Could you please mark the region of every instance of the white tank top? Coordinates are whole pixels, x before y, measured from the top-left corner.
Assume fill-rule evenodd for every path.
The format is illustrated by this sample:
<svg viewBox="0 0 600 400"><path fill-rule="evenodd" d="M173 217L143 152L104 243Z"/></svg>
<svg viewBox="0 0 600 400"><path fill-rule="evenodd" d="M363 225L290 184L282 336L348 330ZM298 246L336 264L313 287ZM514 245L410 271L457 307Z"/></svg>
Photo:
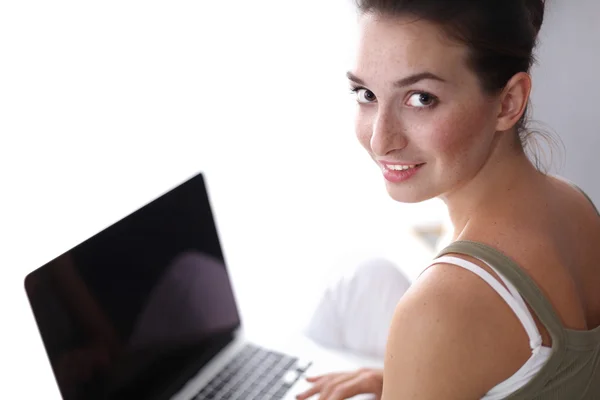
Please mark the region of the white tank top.
<svg viewBox="0 0 600 400"><path fill-rule="evenodd" d="M522 297L512 283L507 279L496 269L487 262L480 260L488 266L500 277L506 288L500 282L484 269L473 263L460 258L448 256L444 256L434 260L430 266L441 263L450 264L458 266L468 270L476 274L491 286L511 308L518 318L523 326L530 340L530 346L532 353L530 357L520 369L508 379L500 383L490 390L481 400L498 400L503 399L518 390L526 384L540 371L552 354L552 348L542 345L542 337L529 310Z"/></svg>

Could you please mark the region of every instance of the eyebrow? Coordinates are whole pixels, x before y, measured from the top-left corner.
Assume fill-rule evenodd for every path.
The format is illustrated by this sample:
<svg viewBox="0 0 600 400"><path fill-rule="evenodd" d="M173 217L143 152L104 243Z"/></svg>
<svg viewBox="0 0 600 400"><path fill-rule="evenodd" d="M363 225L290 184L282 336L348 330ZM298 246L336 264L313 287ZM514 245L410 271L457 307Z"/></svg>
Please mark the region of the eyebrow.
<svg viewBox="0 0 600 400"><path fill-rule="evenodd" d="M433 80L441 82L446 82L445 80L432 73L428 72L421 72L409 76L394 82L394 86L399 87L399 88L415 84L423 80ZM347 78L352 81L358 84L362 85L366 85L364 81L356 76L350 72L347 72Z"/></svg>

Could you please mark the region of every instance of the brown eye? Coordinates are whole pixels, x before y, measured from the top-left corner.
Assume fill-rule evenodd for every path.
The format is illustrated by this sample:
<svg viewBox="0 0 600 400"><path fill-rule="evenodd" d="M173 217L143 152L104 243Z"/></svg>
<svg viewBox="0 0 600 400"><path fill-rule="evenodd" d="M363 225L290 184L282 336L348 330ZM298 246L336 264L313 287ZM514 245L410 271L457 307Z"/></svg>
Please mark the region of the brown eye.
<svg viewBox="0 0 600 400"><path fill-rule="evenodd" d="M426 105L430 105L433 101L432 97L428 94L422 93L424 94L420 94L419 101L420 99L421 104Z"/></svg>
<svg viewBox="0 0 600 400"><path fill-rule="evenodd" d="M357 96L357 101L362 104L369 103L376 101L376 97L373 92L367 89L361 88L356 88L355 92Z"/></svg>
<svg viewBox="0 0 600 400"><path fill-rule="evenodd" d="M410 107L423 108L431 106L436 102L436 97L428 93L416 93L410 96L407 103Z"/></svg>

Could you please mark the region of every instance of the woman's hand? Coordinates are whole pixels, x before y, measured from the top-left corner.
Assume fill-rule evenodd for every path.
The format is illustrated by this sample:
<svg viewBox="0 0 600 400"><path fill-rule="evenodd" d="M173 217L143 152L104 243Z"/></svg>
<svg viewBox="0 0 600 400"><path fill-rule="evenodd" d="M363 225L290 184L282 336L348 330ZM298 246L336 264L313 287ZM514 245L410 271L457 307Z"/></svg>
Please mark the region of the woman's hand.
<svg viewBox="0 0 600 400"><path fill-rule="evenodd" d="M312 377L307 378L307 381L314 384L312 388L300 394L295 397L299 400L307 399L315 395L319 394L319 400L344 400L360 394L374 394L377 400L381 399L383 384L383 371L376 369L369 369L365 368L352 372L335 373Z"/></svg>

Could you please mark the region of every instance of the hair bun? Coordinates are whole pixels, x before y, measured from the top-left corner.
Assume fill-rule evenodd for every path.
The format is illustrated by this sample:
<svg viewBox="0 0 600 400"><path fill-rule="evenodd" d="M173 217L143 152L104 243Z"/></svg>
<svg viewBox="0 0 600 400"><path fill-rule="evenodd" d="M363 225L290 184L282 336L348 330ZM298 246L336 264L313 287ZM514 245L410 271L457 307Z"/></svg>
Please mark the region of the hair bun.
<svg viewBox="0 0 600 400"><path fill-rule="evenodd" d="M529 14L529 18L532 25L537 35L538 34L542 26L544 18L545 8L545 0L524 0L525 5Z"/></svg>

